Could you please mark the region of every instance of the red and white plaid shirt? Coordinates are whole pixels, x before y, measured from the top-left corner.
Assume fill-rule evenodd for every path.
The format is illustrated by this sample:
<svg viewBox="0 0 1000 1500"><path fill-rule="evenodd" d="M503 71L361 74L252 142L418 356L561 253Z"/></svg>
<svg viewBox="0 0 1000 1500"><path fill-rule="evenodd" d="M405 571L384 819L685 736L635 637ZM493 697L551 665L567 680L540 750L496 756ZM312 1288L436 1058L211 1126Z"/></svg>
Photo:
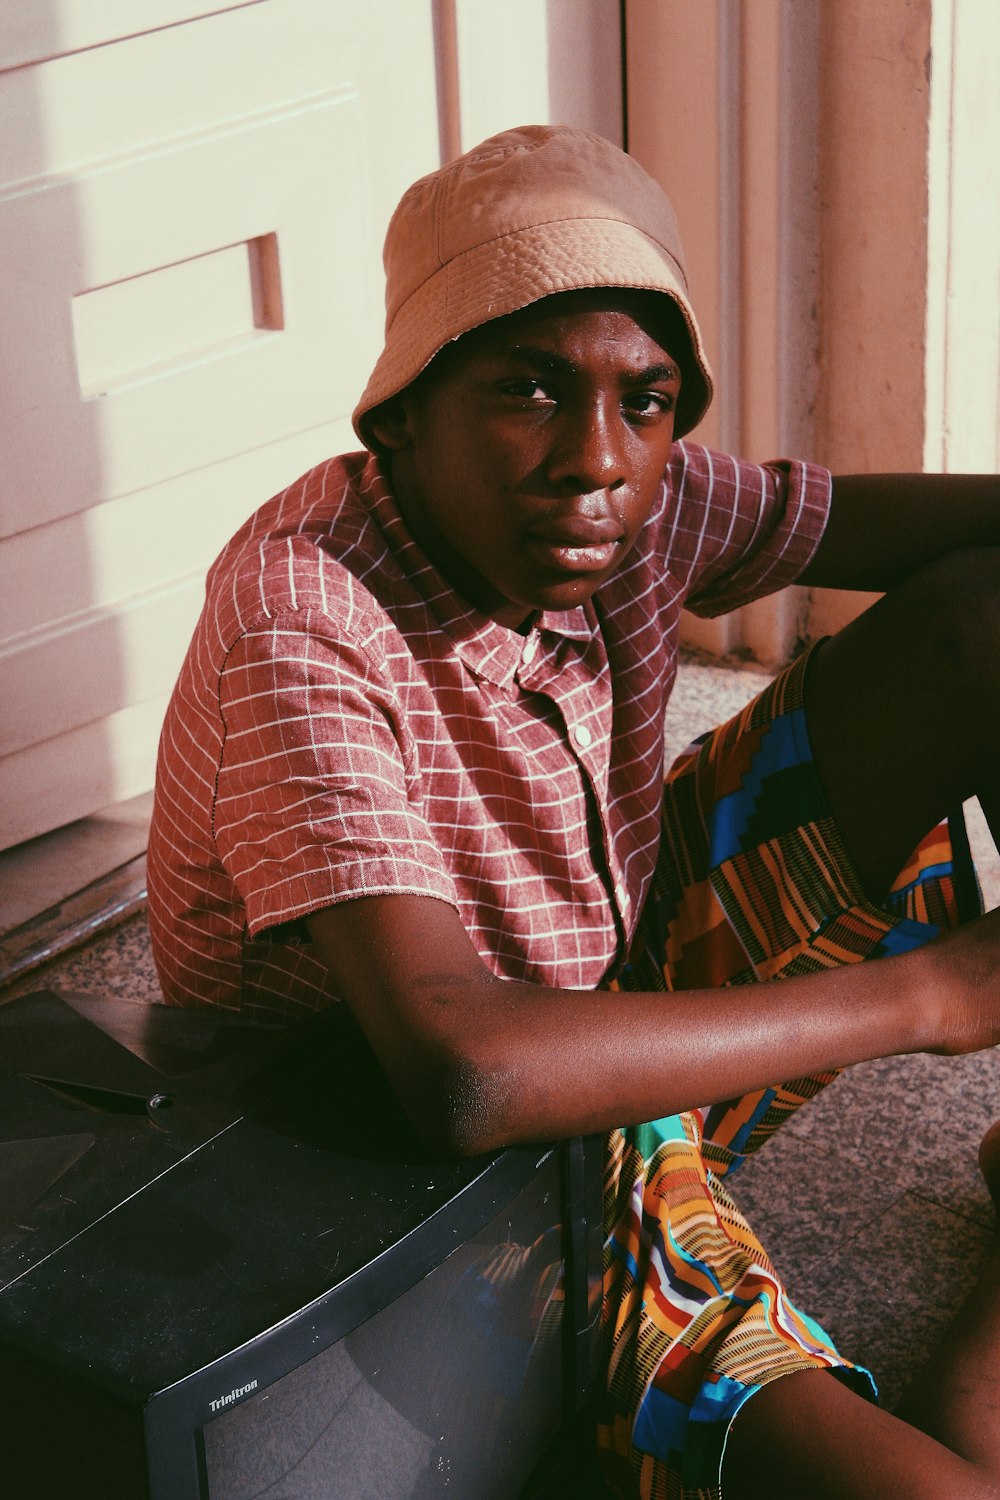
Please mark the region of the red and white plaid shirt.
<svg viewBox="0 0 1000 1500"><path fill-rule="evenodd" d="M823 532L830 497L827 473L801 463L758 467L678 442L652 515L621 570L584 607L542 615L527 637L486 619L447 584L411 538L376 459L360 453L322 463L264 506L231 541L209 573L207 601L164 722L149 852L149 922L164 995L170 1003L302 1012L332 999L326 972L298 919L329 904L370 894L414 893L453 903L488 967L500 976L564 987L594 987L621 961L645 896L657 851L665 708L675 678L680 610L720 614L795 580Z"/></svg>

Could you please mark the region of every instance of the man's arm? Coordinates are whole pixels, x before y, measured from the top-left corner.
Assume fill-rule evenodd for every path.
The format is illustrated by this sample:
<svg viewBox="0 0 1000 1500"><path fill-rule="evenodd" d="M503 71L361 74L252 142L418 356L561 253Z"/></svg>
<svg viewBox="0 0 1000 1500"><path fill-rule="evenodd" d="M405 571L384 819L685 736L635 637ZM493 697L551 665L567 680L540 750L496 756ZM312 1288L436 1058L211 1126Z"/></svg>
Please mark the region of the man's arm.
<svg viewBox="0 0 1000 1500"><path fill-rule="evenodd" d="M657 994L568 991L498 980L485 968L453 907L433 898L398 895L352 898L309 917L310 931L330 969L332 985L354 1012L417 1129L437 1147L468 1155L512 1143L594 1132L720 1101L778 1081L883 1055L922 1050L962 1052L1000 1043L1000 913L907 955L758 986Z"/></svg>
<svg viewBox="0 0 1000 1500"><path fill-rule="evenodd" d="M948 552L969 548L1000 546L1000 475L919 475L919 474L835 476L830 517L819 547L798 582L811 586L878 591L885 591L923 565Z"/></svg>

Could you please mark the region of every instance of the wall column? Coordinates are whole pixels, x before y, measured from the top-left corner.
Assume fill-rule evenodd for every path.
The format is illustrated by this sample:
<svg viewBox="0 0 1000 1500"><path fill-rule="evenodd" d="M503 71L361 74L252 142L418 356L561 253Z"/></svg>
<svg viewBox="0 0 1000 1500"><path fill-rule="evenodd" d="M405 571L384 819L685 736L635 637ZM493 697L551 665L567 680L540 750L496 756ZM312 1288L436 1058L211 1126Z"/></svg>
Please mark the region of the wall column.
<svg viewBox="0 0 1000 1500"><path fill-rule="evenodd" d="M695 438L754 459L811 455L817 362L818 244L818 161L819 0L756 0L751 8L732 0L705 0L694 8L684 0L626 0L628 148L664 186L677 209L694 301L717 378L717 402ZM742 651L769 662L786 658L801 631L802 591L790 591L716 622L685 618L686 643L718 653Z"/></svg>

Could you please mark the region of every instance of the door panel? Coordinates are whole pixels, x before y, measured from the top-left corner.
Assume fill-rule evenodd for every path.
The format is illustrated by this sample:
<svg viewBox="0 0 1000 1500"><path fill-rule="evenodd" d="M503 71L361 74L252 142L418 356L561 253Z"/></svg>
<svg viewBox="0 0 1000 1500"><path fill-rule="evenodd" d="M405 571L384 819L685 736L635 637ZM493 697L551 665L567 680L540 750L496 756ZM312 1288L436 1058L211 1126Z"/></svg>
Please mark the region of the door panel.
<svg viewBox="0 0 1000 1500"><path fill-rule="evenodd" d="M206 568L226 537L269 495L331 450L356 447L348 418L381 339L380 247L387 218L402 189L439 159L431 4L400 0L381 4L376 28L361 8L308 0L260 0L190 19L194 6L164 1L144 17L168 28L60 57L59 46L90 45L121 10L110 3L89 7L93 34L0 36L0 58L45 53L51 60L0 73L0 110L9 123L0 170L0 254L8 271L0 290L2 468L0 474L0 698L8 706L0 733L1 848L148 787L164 703L198 612ZM384 108L386 97L405 101L406 128Z"/></svg>
<svg viewBox="0 0 1000 1500"><path fill-rule="evenodd" d="M0 68L11 68L107 43L213 13L243 7L261 0L217 0L211 5L202 0L143 0L140 6L133 0L60 0L20 0L9 6L0 26Z"/></svg>
<svg viewBox="0 0 1000 1500"><path fill-rule="evenodd" d="M359 386L353 360L330 359L331 348L355 349L364 343L361 302L343 296L366 279L366 257L375 249L362 236L345 233L335 205L362 201L361 160L351 149L363 120L356 94L346 90L293 115L266 115L250 124L8 199L0 215L0 259L11 271L0 314L15 353L0 376L0 399L11 420L0 534L8 535L207 465L349 411ZM263 299L261 243L274 245L272 272L281 293L273 298L274 312L254 308ZM86 243L61 231L71 221L86 226ZM230 315L220 325L219 297ZM37 246L52 247L39 265ZM254 299L253 269L262 295ZM325 183L319 203L313 184Z"/></svg>

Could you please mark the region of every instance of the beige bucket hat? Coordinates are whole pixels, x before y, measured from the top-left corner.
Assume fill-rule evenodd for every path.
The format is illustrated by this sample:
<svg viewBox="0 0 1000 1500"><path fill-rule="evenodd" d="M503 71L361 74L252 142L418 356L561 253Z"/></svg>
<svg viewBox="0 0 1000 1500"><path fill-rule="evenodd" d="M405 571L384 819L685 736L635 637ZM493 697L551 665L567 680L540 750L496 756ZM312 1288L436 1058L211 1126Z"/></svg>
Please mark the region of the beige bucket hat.
<svg viewBox="0 0 1000 1500"><path fill-rule="evenodd" d="M408 386L446 344L474 328L557 292L602 287L649 289L664 293L679 307L690 338L690 349L669 351L682 367L682 387L674 432L680 438L701 420L713 396L712 376L690 300L675 215L665 193L634 159L598 135L568 127L526 126L503 132L413 184L405 193L390 222L383 255L387 279L385 346L353 416L354 428L365 445L374 446L365 419L369 412Z"/></svg>

